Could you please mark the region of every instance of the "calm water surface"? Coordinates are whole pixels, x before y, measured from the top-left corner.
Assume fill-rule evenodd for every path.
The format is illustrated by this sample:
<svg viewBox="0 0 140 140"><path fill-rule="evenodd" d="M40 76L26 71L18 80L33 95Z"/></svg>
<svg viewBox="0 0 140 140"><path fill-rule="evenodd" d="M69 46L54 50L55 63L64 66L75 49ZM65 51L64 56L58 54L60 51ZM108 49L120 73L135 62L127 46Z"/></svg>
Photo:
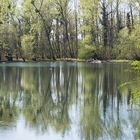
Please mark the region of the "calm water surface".
<svg viewBox="0 0 140 140"><path fill-rule="evenodd" d="M134 78L134 73L127 70L130 69L130 65L125 63L113 64L108 63L102 64L91 64L71 62L67 63L63 62L48 62L43 63L20 63L0 64L0 140L133 140L138 139L139 135L140 125L139 121L140 119L140 112L136 110L136 106L130 102L131 96L131 87L128 87L118 90L119 85Z"/></svg>

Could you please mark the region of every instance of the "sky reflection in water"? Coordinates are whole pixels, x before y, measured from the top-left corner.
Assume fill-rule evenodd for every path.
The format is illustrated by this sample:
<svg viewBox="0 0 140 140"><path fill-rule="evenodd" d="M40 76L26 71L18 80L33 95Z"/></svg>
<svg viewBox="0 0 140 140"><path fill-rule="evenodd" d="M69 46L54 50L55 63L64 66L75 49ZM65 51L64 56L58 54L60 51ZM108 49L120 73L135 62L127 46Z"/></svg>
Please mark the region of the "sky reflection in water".
<svg viewBox="0 0 140 140"><path fill-rule="evenodd" d="M118 90L118 86L122 83L126 82L134 78L134 74L128 71L130 65L125 63L113 64L108 63L102 64L91 64L71 62L67 63L63 62L51 62L47 63L38 63L0 64L0 139L5 140L23 140L27 139L38 140L47 140L45 139L54 140L100 140L133 140L138 138L136 131L139 126L139 120L140 116L139 111L134 110L137 106L130 104L131 94L131 87L128 87Z"/></svg>

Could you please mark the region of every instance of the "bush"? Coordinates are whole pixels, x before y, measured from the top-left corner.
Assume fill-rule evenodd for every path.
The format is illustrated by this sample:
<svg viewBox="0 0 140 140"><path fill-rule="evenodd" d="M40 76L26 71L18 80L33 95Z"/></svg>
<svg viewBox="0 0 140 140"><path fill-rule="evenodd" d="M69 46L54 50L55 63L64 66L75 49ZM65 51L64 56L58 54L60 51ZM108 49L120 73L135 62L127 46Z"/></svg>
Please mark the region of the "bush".
<svg viewBox="0 0 140 140"><path fill-rule="evenodd" d="M140 46L139 48L140 44L140 27L138 26L134 26L136 27L132 30L131 34L128 33L128 29L126 28L123 29L119 34L118 39L113 50L113 53L117 59L133 59L140 60Z"/></svg>
<svg viewBox="0 0 140 140"><path fill-rule="evenodd" d="M79 49L78 54L78 58L82 59L86 59L90 58L94 55L96 48L92 43L91 40L91 35L86 35L84 39L80 42L80 46L81 46Z"/></svg>
<svg viewBox="0 0 140 140"><path fill-rule="evenodd" d="M34 36L29 35L26 35L22 36L22 40L21 38L22 42L21 40L22 46L22 57L29 59L32 59L34 46Z"/></svg>
<svg viewBox="0 0 140 140"><path fill-rule="evenodd" d="M87 59L92 57L95 52L95 47L94 46L86 45L82 47L81 47L78 52L80 52L78 54L78 58L83 59Z"/></svg>

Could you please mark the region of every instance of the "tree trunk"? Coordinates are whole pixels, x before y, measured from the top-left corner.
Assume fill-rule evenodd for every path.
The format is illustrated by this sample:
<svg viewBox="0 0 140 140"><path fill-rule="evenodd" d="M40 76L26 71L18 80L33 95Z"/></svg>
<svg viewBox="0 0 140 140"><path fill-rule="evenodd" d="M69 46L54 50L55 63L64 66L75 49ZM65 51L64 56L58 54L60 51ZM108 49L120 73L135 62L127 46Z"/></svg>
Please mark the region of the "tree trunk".
<svg viewBox="0 0 140 140"><path fill-rule="evenodd" d="M52 43L51 45L50 33L51 29L50 31L50 27L45 26L47 25L45 20L42 14L38 8L36 6L33 0L32 2L31 2L35 9L35 11L40 17L43 23L46 35L46 36L48 43L48 44L50 48L50 53L51 59L56 60L53 50Z"/></svg>
<svg viewBox="0 0 140 140"><path fill-rule="evenodd" d="M131 19L131 23L133 29L134 27L134 22L133 11L131 3L130 4L130 9Z"/></svg>
<svg viewBox="0 0 140 140"><path fill-rule="evenodd" d="M77 16L78 18L77 11L77 7L78 9L77 4L77 0L75 0L75 27L76 33L75 31L76 39L76 48L75 46L76 50L75 53L75 57L78 58L78 21Z"/></svg>
<svg viewBox="0 0 140 140"><path fill-rule="evenodd" d="M107 10L105 6L105 4L103 4L103 14L102 18L103 22L103 44L106 49L108 45L108 18L107 11L105 10Z"/></svg>

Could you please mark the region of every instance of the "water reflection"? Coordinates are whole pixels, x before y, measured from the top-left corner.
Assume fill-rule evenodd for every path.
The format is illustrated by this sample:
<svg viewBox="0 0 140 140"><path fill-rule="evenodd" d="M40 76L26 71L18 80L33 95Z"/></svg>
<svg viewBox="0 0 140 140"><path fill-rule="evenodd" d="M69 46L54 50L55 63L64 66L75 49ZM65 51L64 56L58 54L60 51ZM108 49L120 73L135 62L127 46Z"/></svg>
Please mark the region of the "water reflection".
<svg viewBox="0 0 140 140"><path fill-rule="evenodd" d="M117 91L120 84L130 80L134 76L125 70L131 67L127 64L97 64L71 63L57 62L55 63L39 63L38 65L32 64L10 64L0 66L0 129L12 129L19 123L18 118L23 115L23 120L25 120L25 128L31 128L41 135L45 135L50 129L54 132L61 134L61 138L66 139L67 136L75 135L75 139L83 140L112 139L128 139L132 140L137 138L134 132L138 126L139 116L139 111L132 110L134 105L130 105L130 97L131 91L128 87L121 91ZM131 111L127 110L131 109Z"/></svg>

